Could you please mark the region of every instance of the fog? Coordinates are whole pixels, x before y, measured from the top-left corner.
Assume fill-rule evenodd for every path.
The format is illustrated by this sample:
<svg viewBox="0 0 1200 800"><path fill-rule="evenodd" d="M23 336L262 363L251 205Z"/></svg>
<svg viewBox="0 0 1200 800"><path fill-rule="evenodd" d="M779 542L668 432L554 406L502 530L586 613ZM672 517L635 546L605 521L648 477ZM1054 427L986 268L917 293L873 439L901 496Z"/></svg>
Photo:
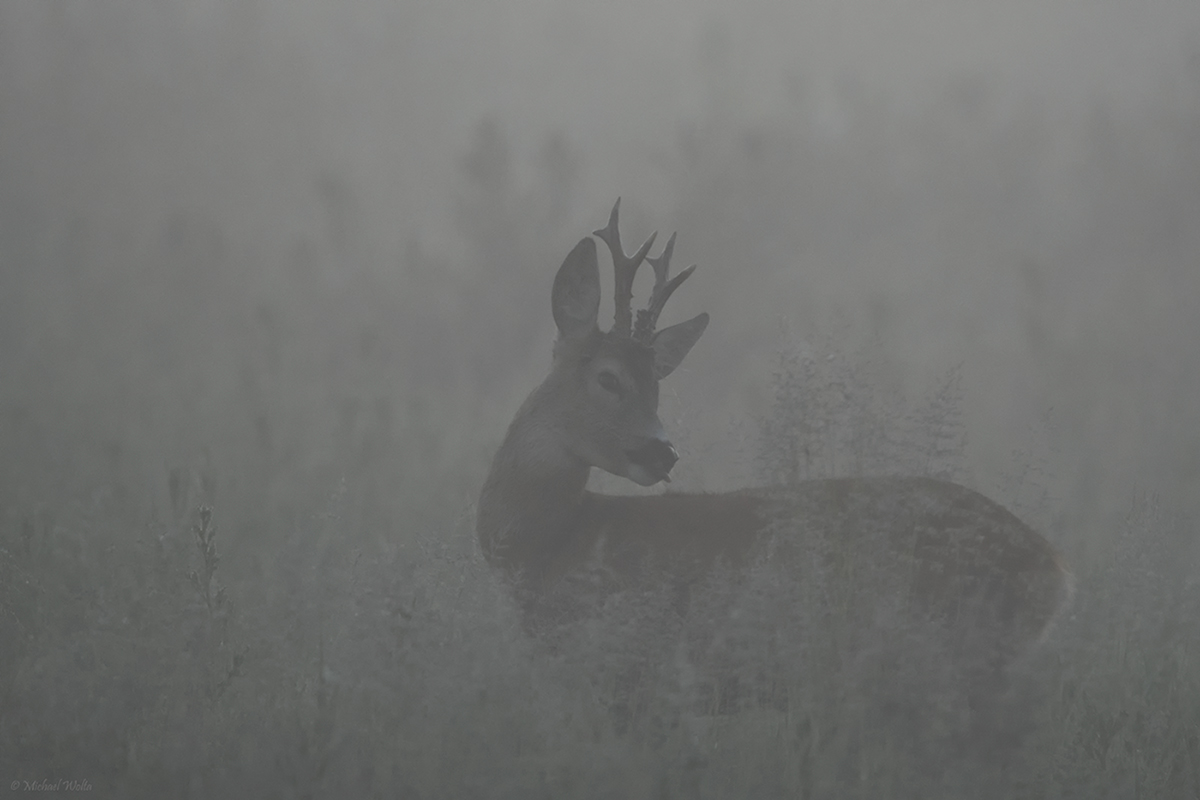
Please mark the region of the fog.
<svg viewBox="0 0 1200 800"><path fill-rule="evenodd" d="M5 3L0 26L0 786L79 778L107 796L374 793L407 796L751 796L743 776L770 767L741 756L679 772L705 742L762 753L758 718L678 736L612 728L603 697L572 683L573 665L612 652L599 634L557 661L528 640L474 544L474 500L509 418L547 370L554 331L549 299L555 268L621 197L625 240L679 231L678 262L700 266L663 315L674 322L707 310L713 322L682 368L663 383L662 419L681 452L674 488L713 491L772 481L769 454L799 407L827 411L825 475L936 470L920 441L897 457L859 459L864 434L841 414L853 399L883 423L933 415L954 433L953 476L1011 508L1061 549L1081 585L1076 607L1028 678L1049 696L1003 775L1039 796L1126 796L1197 792L1196 714L1200 685L1183 665L1195 657L1200 459L1200 5L1182 0L835 2L474 3L152 2ZM980 794L1009 787L949 761L914 778L901 757L872 785L831 768L821 796ZM211 508L216 551L196 527L200 507ZM597 474L593 488L634 493L630 483ZM823 382L795 396L795 373ZM633 777L617 782L603 765L625 764ZM763 796L804 791L782 780Z"/></svg>

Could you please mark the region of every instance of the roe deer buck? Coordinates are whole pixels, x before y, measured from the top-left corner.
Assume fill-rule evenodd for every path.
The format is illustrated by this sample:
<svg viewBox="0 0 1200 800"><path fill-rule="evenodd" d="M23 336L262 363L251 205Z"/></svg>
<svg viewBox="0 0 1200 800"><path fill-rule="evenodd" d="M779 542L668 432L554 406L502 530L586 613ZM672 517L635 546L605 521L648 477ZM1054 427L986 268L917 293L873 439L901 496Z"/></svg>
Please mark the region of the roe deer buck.
<svg viewBox="0 0 1200 800"><path fill-rule="evenodd" d="M1040 638L1070 594L1071 577L1053 546L1001 505L961 485L922 477L869 477L814 480L775 489L749 489L724 493L607 496L584 489L592 466L648 487L666 481L678 457L657 416L658 384L678 366L708 325L707 313L658 331L655 326L666 301L695 268L669 276L674 235L658 258L647 258L654 235L631 256L623 253L618 230L618 200L606 228L594 232L611 249L615 275L615 323L607 333L596 326L601 293L595 242L584 237L567 256L553 282L552 311L558 332L550 373L519 409L492 464L478 503L477 532L486 561L504 574L515 592L527 626L538 632L548 623L572 619L583 606L638 582L674 591L686 615L689 593L718 569L735 576L767 551L778 561L774 540L784 535L869 540L909 602L935 618L967 626L991 667L1001 667ZM654 268L654 283L648 307L633 317L630 306L634 273L644 259ZM782 518L794 524L790 531L776 524Z"/></svg>

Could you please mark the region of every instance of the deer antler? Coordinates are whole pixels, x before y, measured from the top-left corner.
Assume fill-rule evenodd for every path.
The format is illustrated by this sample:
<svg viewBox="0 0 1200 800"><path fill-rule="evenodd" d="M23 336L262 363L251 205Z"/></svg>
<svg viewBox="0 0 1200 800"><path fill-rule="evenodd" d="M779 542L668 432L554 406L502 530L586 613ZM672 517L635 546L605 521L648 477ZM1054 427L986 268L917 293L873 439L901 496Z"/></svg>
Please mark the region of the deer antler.
<svg viewBox="0 0 1200 800"><path fill-rule="evenodd" d="M626 255L622 249L618 227L619 197L613 208L606 228L594 231L594 234L607 244L611 253L614 267L614 302L615 310L613 332L627 337L631 335L632 315L631 307L633 282L638 268L647 255L658 233L651 234L647 241L632 256ZM642 317L639 311L639 322Z"/></svg>
<svg viewBox="0 0 1200 800"><path fill-rule="evenodd" d="M676 238L673 232L662 253L658 258L647 258L655 274L655 281L647 308L638 312L636 325L633 336L637 340L647 344L651 342L660 313L671 295L696 269L696 265L691 265L673 278L669 278L669 266Z"/></svg>

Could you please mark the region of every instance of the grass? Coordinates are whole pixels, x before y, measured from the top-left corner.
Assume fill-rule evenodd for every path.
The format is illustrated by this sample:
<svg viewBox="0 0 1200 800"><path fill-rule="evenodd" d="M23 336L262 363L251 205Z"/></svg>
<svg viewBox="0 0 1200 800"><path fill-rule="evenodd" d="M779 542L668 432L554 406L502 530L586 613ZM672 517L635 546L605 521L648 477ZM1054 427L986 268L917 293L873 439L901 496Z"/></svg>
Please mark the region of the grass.
<svg viewBox="0 0 1200 800"><path fill-rule="evenodd" d="M736 591L718 577L704 597L740 612L736 624L701 629L672 617L653 596L617 598L603 614L571 631L554 653L524 635L507 592L475 550L470 481L396 503L368 490L382 475L368 470L266 509L226 495L226 486L265 485L203 465L169 470L144 496L165 497L165 514L112 481L84 494L64 490L57 505L8 503L0 532L0 709L0 772L7 780L82 779L108 796L396 797L865 797L1196 797L1200 787L1200 671L1196 670L1200 584L1172 568L1192 528L1142 493L1110 534L1111 549L1079 570L1077 601L1045 646L1015 668L1007 698L1012 734L1002 751L978 752L961 747L969 722L962 680L929 633L848 582L817 573L781 576L763 565ZM884 466L895 453L934 472L961 469L966 457L944 443L956 440L951 380L940 383L932 399L905 405L850 360L788 358L779 371L774 425L801 410L810 420L831 397L855 414L807 446L834 470L843 456ZM763 469L796 469L802 447L777 433L763 449ZM711 663L739 665L740 683L705 672ZM845 439L855 429L873 432L866 441ZM408 519L385 512L414 505Z"/></svg>

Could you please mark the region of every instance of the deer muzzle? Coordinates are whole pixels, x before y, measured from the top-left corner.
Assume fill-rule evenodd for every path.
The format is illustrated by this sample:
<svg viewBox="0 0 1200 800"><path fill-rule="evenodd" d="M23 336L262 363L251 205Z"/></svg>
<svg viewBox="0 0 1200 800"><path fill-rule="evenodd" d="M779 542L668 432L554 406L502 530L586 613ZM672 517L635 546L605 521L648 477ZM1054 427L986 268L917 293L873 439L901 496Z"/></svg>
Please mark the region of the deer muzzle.
<svg viewBox="0 0 1200 800"><path fill-rule="evenodd" d="M649 439L639 447L626 451L626 455L630 462L656 480L669 481L669 473L679 458L678 452L670 442L664 439Z"/></svg>

